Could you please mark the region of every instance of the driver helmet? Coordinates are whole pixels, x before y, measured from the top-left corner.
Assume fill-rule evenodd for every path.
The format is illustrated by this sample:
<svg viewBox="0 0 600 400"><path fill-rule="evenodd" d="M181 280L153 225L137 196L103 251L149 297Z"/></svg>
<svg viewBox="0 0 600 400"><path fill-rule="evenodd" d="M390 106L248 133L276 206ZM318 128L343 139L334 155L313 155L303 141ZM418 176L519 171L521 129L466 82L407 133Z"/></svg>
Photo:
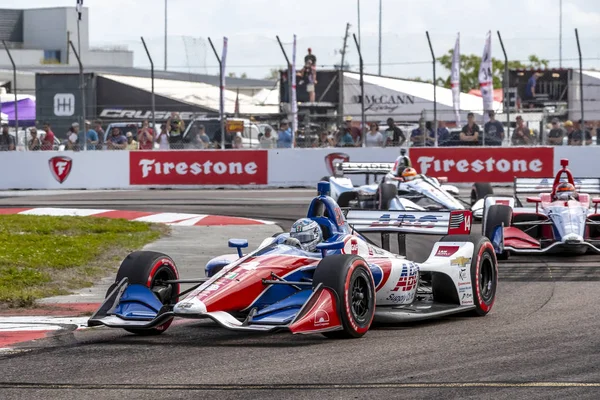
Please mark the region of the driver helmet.
<svg viewBox="0 0 600 400"><path fill-rule="evenodd" d="M411 167L407 168L402 172L402 177L403 177L405 181L410 181L416 178L417 177L417 173L415 169Z"/></svg>
<svg viewBox="0 0 600 400"><path fill-rule="evenodd" d="M573 184L567 182L563 182L558 185L556 189L555 196L557 200L568 200L575 197L575 188Z"/></svg>
<svg viewBox="0 0 600 400"><path fill-rule="evenodd" d="M315 253L317 244L321 242L323 238L322 230L318 223L308 218L304 218L296 221L292 226L290 232L290 237L298 239L303 249Z"/></svg>
<svg viewBox="0 0 600 400"><path fill-rule="evenodd" d="M396 176L400 177L405 169L412 166L409 158L406 156L402 155L396 159L394 167L392 173Z"/></svg>

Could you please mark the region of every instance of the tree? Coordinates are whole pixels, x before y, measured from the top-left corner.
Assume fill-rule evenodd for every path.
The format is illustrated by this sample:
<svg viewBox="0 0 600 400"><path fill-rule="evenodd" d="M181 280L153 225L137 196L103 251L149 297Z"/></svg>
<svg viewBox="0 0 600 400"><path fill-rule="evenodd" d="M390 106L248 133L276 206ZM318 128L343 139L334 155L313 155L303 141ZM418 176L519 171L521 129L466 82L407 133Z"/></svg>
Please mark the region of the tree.
<svg viewBox="0 0 600 400"><path fill-rule="evenodd" d="M277 68L271 68L269 71L268 75L266 76L265 77L266 80L278 80L279 78L280 70Z"/></svg>
<svg viewBox="0 0 600 400"><path fill-rule="evenodd" d="M473 54L467 55L461 54L460 61L460 88L462 92L467 92L472 89L479 89L479 82L478 77L481 61L481 57ZM545 68L550 64L548 60L541 59L534 55L529 55L527 64L519 61L508 61L508 69L537 68ZM493 87L497 88L501 88L504 71L504 61L498 59L492 58ZM437 61L450 72L452 63L453 49L449 49L448 53L438 58ZM437 84L451 89L450 75L446 79L438 78Z"/></svg>
<svg viewBox="0 0 600 400"><path fill-rule="evenodd" d="M236 78L237 76L235 72L230 72L229 74L228 72L228 77L232 78ZM247 78L247 74L245 72L240 75L240 78L244 78L243 79Z"/></svg>

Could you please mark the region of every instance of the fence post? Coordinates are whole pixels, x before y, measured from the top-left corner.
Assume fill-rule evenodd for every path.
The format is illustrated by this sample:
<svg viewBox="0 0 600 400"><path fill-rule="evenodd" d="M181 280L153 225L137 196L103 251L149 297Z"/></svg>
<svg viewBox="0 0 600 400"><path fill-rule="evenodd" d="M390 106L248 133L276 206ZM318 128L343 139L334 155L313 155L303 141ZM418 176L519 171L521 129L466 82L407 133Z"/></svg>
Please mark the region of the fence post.
<svg viewBox="0 0 600 400"><path fill-rule="evenodd" d="M154 76L154 65L153 61L143 37L140 38L142 42L149 60L151 65L151 97L152 115L152 119L153 129L155 133L156 137L158 137L158 131L156 126L155 115L155 99Z"/></svg>
<svg viewBox="0 0 600 400"><path fill-rule="evenodd" d="M580 126L582 131L582 145L584 146L586 145L585 132L584 106L583 91L583 80L582 59L582 55L578 33L578 29L575 27L575 34L577 43L579 63L579 71L580 79L579 83L580 89L580 98L581 116L580 120L581 120Z"/></svg>
<svg viewBox="0 0 600 400"><path fill-rule="evenodd" d="M222 87L223 77L223 73L222 62L209 36L208 40L214 53L219 65L219 69L220 89L221 87L220 94L220 104L224 104L224 91ZM225 149L225 125L223 112L220 119L221 133L221 149Z"/></svg>
<svg viewBox="0 0 600 400"><path fill-rule="evenodd" d="M510 127L510 106L508 96L509 75L508 72L508 61L507 54L500 33L498 29L497 33L504 57L504 65L503 88L503 97L505 106L505 110L507 118L507 125L506 136L510 139L509 133Z"/></svg>
<svg viewBox="0 0 600 400"><path fill-rule="evenodd" d="M364 91L363 68L363 60L360 45L357 39L356 34L352 34L354 39L359 57L360 79L361 101L361 135L362 147L366 146L365 145L365 130L364 128L366 123L365 119L364 98Z"/></svg>
<svg viewBox="0 0 600 400"><path fill-rule="evenodd" d="M17 83L16 66L13 59L11 54L5 41L3 40L2 42L12 65L13 71L13 85L15 118L15 151L18 144L18 130L19 126L18 113L17 88ZM27 136L27 132L24 132L24 146L26 152L28 149Z"/></svg>
<svg viewBox="0 0 600 400"><path fill-rule="evenodd" d="M288 90L288 102L291 112L292 104L292 93L293 89L292 76L292 65L289 59L281 41L278 35L276 35L276 38L287 64Z"/></svg>
<svg viewBox="0 0 600 400"><path fill-rule="evenodd" d="M436 60L428 31L426 31L426 35L428 42L432 58L433 72L433 78L434 100L434 122L433 126L434 132L435 147L438 147L438 135L437 128L438 124L437 113L437 96L436 73ZM424 145L425 147L427 139L425 139Z"/></svg>
<svg viewBox="0 0 600 400"><path fill-rule="evenodd" d="M87 132L85 132L86 109L85 90L85 85L83 72L83 68L79 54L76 50L71 40L69 43L76 58L79 66L80 81L80 85L82 100L82 111L80 129L83 129L84 135L83 134L84 140L84 151L87 151Z"/></svg>

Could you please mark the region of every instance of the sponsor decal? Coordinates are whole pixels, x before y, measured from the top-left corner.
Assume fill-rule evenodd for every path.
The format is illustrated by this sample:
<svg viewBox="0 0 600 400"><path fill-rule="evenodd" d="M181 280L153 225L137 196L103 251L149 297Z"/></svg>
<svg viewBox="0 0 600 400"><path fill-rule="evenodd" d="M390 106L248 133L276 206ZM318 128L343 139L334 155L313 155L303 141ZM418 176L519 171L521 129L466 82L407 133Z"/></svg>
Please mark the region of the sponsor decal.
<svg viewBox="0 0 600 400"><path fill-rule="evenodd" d="M351 254L353 254L357 255L359 252L359 248L357 240L353 238L351 241Z"/></svg>
<svg viewBox="0 0 600 400"><path fill-rule="evenodd" d="M471 230L472 214L470 211L452 211L450 217L448 230L448 234L469 234Z"/></svg>
<svg viewBox="0 0 600 400"><path fill-rule="evenodd" d="M238 275L238 273L236 272L229 272L231 273L227 273L224 277L231 280L235 279Z"/></svg>
<svg viewBox="0 0 600 400"><path fill-rule="evenodd" d="M344 226L345 222L345 220L339 207L336 207L335 210L336 224L340 227Z"/></svg>
<svg viewBox="0 0 600 400"><path fill-rule="evenodd" d="M314 319L314 325L315 327L319 327L328 326L330 323L330 319L329 314L324 310L320 309L316 311Z"/></svg>
<svg viewBox="0 0 600 400"><path fill-rule="evenodd" d="M412 214L399 214L392 220L392 214L384 214L379 217L378 221L373 222L370 226L372 227L383 226L408 226L424 228L433 228L438 220L437 216L433 215L428 215L422 216L418 218Z"/></svg>
<svg viewBox="0 0 600 400"><path fill-rule="evenodd" d="M408 264L403 264L401 273L397 283L393 291L397 291L401 290L403 292L412 291L416 287L417 283L417 269L414 264L406 265Z"/></svg>
<svg viewBox="0 0 600 400"><path fill-rule="evenodd" d="M218 290L220 286L217 284L214 283L204 289L203 292L210 292Z"/></svg>
<svg viewBox="0 0 600 400"><path fill-rule="evenodd" d="M471 283L470 281L468 282L460 282L459 281L458 286L464 286L469 285L470 287Z"/></svg>
<svg viewBox="0 0 600 400"><path fill-rule="evenodd" d="M241 265L241 269L249 271L255 270L259 267L260 263L256 261L250 261L252 262L248 262Z"/></svg>
<svg viewBox="0 0 600 400"><path fill-rule="evenodd" d="M130 185L238 185L267 184L268 158L268 152L261 150L229 150L227 151L138 151L129 153L130 163Z"/></svg>
<svg viewBox="0 0 600 400"><path fill-rule="evenodd" d="M504 205L508 206L510 205L510 201L508 200L495 200L495 204L500 205Z"/></svg>
<svg viewBox="0 0 600 400"><path fill-rule="evenodd" d="M415 104L415 98L416 97L404 94L392 94L388 95L384 94L365 94L364 97L358 95L352 96L352 102L356 104L360 104L364 102L365 106L365 112L369 111L376 112L384 112L391 113L395 111L400 107L407 104Z"/></svg>
<svg viewBox="0 0 600 400"><path fill-rule="evenodd" d="M398 295L394 293L390 294L385 300L390 301L396 303L407 303L411 302L414 297L414 292L411 292L406 294Z"/></svg>
<svg viewBox="0 0 600 400"><path fill-rule="evenodd" d="M470 267L471 259L471 258L460 256L450 260L450 264L453 266L457 266L461 268L462 269L466 268L468 264Z"/></svg>
<svg viewBox="0 0 600 400"><path fill-rule="evenodd" d="M336 175L336 169L335 167L337 163L347 162L350 160L350 156L348 154L342 153L331 153L325 156L325 161L326 167L330 175Z"/></svg>
<svg viewBox="0 0 600 400"><path fill-rule="evenodd" d="M55 116L73 116L75 112L75 98L74 94L68 93L57 93L54 95L53 102L54 107L53 111Z"/></svg>
<svg viewBox="0 0 600 400"><path fill-rule="evenodd" d="M138 119L140 120L147 119L152 120L152 110L123 109L117 108L106 108L101 111L100 116L102 118L134 119ZM155 120L167 120L171 115L172 111L157 111L155 113ZM199 114L195 112L177 112L182 120L190 120L196 117Z"/></svg>
<svg viewBox="0 0 600 400"><path fill-rule="evenodd" d="M461 247L457 246L439 246L435 254L435 256L442 257L449 257L456 253L459 249Z"/></svg>
<svg viewBox="0 0 600 400"><path fill-rule="evenodd" d="M554 152L552 148L548 147L478 148L476 152L471 148L459 148L450 150L443 148L411 148L410 154L419 173L430 175L445 174L450 182L513 182L515 177L529 177L533 178L553 175Z"/></svg>
<svg viewBox="0 0 600 400"><path fill-rule="evenodd" d="M64 156L56 156L49 159L49 167L52 175L58 182L62 184L68 177L71 171L73 162L71 158Z"/></svg>
<svg viewBox="0 0 600 400"><path fill-rule="evenodd" d="M467 270L466 268L461 268L461 270L459 272L459 278L460 280L464 280L468 279L468 275Z"/></svg>

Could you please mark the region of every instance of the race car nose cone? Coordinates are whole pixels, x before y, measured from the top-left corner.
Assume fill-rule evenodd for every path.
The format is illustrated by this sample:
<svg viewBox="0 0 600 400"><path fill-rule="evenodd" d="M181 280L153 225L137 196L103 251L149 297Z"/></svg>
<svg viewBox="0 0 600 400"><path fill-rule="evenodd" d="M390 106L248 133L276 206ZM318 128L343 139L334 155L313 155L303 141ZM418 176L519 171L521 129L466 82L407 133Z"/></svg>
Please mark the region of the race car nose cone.
<svg viewBox="0 0 600 400"><path fill-rule="evenodd" d="M565 235L563 239L565 242L572 243L579 243L583 241L583 238L579 235L572 233Z"/></svg>
<svg viewBox="0 0 600 400"><path fill-rule="evenodd" d="M206 305L195 297L191 297L193 298L183 300L174 306L173 310L175 314L203 314L207 312Z"/></svg>

